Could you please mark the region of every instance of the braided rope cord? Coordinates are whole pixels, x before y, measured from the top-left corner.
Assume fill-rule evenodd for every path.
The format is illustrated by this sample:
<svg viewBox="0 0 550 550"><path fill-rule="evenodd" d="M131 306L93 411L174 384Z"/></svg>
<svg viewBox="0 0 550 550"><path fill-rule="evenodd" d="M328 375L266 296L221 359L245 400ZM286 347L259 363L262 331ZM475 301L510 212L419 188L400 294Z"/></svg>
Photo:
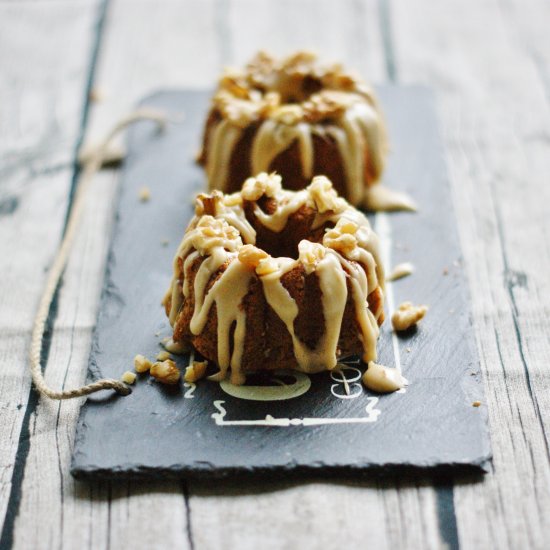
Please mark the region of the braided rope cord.
<svg viewBox="0 0 550 550"><path fill-rule="evenodd" d="M73 204L62 241L48 274L47 281L40 300L38 309L34 319L30 351L30 367L32 379L36 390L41 394L55 400L70 399L88 395L106 389L112 389L121 395L127 395L131 393L131 389L124 382L114 379L101 379L75 389L58 391L49 387L45 379L41 362L41 357L46 324L50 309L57 287L65 269L68 259L85 207L87 195L96 174L101 168L108 154L109 146L115 136L134 123L141 120L149 120L157 123L162 129L168 121L163 113L150 109L139 109L120 120L112 129L85 162L77 187Z"/></svg>

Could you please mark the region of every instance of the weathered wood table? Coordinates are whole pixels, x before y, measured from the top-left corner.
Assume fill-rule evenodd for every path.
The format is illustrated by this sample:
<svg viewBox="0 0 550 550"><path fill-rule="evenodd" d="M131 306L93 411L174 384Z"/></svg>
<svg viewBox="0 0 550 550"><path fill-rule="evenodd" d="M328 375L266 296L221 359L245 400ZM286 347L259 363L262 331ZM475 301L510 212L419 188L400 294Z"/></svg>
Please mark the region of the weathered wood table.
<svg viewBox="0 0 550 550"><path fill-rule="evenodd" d="M27 2L0 2L0 493L1 548L344 548L550 548L550 454L548 441L550 426L550 277L550 184L550 4L541 0L380 1L272 0L107 0L34 0ZM130 111L139 98L158 88L202 88L211 86L223 65L244 62L259 46L281 53L304 47L316 49L325 57L342 60L374 82L423 83L435 89L472 300L478 347L485 381L494 456L493 471L482 479L350 482L342 483L225 483L223 487L194 483L76 483L68 472L79 401L56 402L40 399L31 389L27 361L31 324L48 269L60 240L75 185L75 155L82 143L96 143L115 120ZM54 387L75 387L83 382L102 281L117 186L117 170L100 173L52 313L47 350L47 379Z"/></svg>

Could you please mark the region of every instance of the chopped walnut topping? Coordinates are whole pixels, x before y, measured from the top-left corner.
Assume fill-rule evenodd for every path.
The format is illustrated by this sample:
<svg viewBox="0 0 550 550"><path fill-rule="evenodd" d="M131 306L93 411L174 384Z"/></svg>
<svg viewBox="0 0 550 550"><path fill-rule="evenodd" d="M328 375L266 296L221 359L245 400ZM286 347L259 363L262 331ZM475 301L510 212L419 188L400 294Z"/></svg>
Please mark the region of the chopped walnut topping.
<svg viewBox="0 0 550 550"><path fill-rule="evenodd" d="M409 262L404 262L395 266L392 272L386 277L386 281L392 282L397 280L408 276L414 273L414 265Z"/></svg>
<svg viewBox="0 0 550 550"><path fill-rule="evenodd" d="M358 91L359 79L355 76L343 73L340 66L335 66L333 71L327 73L324 78L325 87L332 89L336 89L346 91Z"/></svg>
<svg viewBox="0 0 550 550"><path fill-rule="evenodd" d="M269 116L277 108L281 105L281 97L279 93L274 91L270 91L263 96L260 104L259 115L263 117Z"/></svg>
<svg viewBox="0 0 550 550"><path fill-rule="evenodd" d="M215 107L222 115L227 120L234 125L243 128L253 121L265 118L280 104L280 95L275 92L271 92L264 95L260 92L253 90L249 91L249 98L243 99L234 95L227 89L222 89L215 94L213 99L213 103Z"/></svg>
<svg viewBox="0 0 550 550"><path fill-rule="evenodd" d="M298 246L300 263L301 261L307 274L309 274L314 271L318 263L325 257L326 253L325 247L318 243L314 243L307 240L301 240Z"/></svg>
<svg viewBox="0 0 550 550"><path fill-rule="evenodd" d="M256 201L264 195L268 197L273 197L282 189L281 176L275 173L269 174L263 172L254 177L248 178L244 183L241 193L243 200Z"/></svg>
<svg viewBox="0 0 550 550"><path fill-rule="evenodd" d="M96 102L100 102L106 99L107 95L105 89L100 87L95 87L90 90L90 91L88 96L90 101L95 103Z"/></svg>
<svg viewBox="0 0 550 550"><path fill-rule="evenodd" d="M159 361L164 361L168 359L171 359L171 356L169 352L164 350L160 352L157 355L156 359Z"/></svg>
<svg viewBox="0 0 550 550"><path fill-rule="evenodd" d="M121 379L124 383L129 384L134 384L136 379L136 374L130 371L125 371L122 376Z"/></svg>
<svg viewBox="0 0 550 550"><path fill-rule="evenodd" d="M208 364L206 361L201 362L197 361L193 361L192 365L187 367L184 376L184 380L189 383L193 383L205 376Z"/></svg>
<svg viewBox="0 0 550 550"><path fill-rule="evenodd" d="M141 202L146 202L150 200L151 196L151 192L149 188L150 187L144 186L139 189L138 193L138 197Z"/></svg>
<svg viewBox="0 0 550 550"><path fill-rule="evenodd" d="M357 241L356 234L359 228L357 224L348 220L341 218L334 228L327 230L323 238L323 244L327 247L337 251L345 255L349 255L357 246Z"/></svg>
<svg viewBox="0 0 550 550"><path fill-rule="evenodd" d="M281 65L283 70L290 74L309 72L317 60L317 56L313 51L302 50L294 53L282 61Z"/></svg>
<svg viewBox="0 0 550 550"><path fill-rule="evenodd" d="M257 268L261 260L268 258L269 256L266 252L261 249L249 244L245 245L239 249L238 259L244 264L248 267L255 269Z"/></svg>
<svg viewBox="0 0 550 550"><path fill-rule="evenodd" d="M248 63L246 66L246 69L249 74L258 73L268 73L272 71L275 63L275 58L273 57L267 52L263 50L259 50L256 54Z"/></svg>
<svg viewBox="0 0 550 550"><path fill-rule="evenodd" d="M234 96L241 99L247 99L249 96L249 87L246 78L246 74L241 70L234 68L226 68L220 80L219 84L220 88L225 89Z"/></svg>
<svg viewBox="0 0 550 550"><path fill-rule="evenodd" d="M419 322L425 315L428 309L426 305L415 306L410 302L403 302L391 317L392 325L395 331L405 331L407 330Z"/></svg>
<svg viewBox="0 0 550 550"><path fill-rule="evenodd" d="M196 197L195 206L195 213L199 216L205 215L216 216L223 210L223 205L224 199L223 194L219 191L214 191L210 194L201 193Z"/></svg>
<svg viewBox="0 0 550 550"><path fill-rule="evenodd" d="M269 257L261 260L256 268L257 275L262 276L268 275L275 272L279 270L279 265L273 258Z"/></svg>
<svg viewBox="0 0 550 550"><path fill-rule="evenodd" d="M340 64L325 65L320 63L315 54L305 51L300 51L286 58L277 59L264 52L258 53L247 65L244 70L228 69L221 78L218 91L213 99L213 105L227 121L239 127L244 127L254 120L272 118L284 124L293 125L303 120L317 122L323 119L339 116L355 101L365 101L373 105L372 93L359 79L345 72ZM287 95L304 98L304 102L284 106L282 110L278 108L285 103L285 90ZM308 97L307 89L315 92Z"/></svg>
<svg viewBox="0 0 550 550"><path fill-rule="evenodd" d="M219 246L231 251L237 250L242 244L238 230L231 226L223 219L217 219L209 215L203 215L200 219L195 227L188 234L185 238L190 240L193 247L202 254L214 247Z"/></svg>
<svg viewBox="0 0 550 550"><path fill-rule="evenodd" d="M249 100L240 99L234 96L229 91L221 89L213 98L213 103L223 117L234 125L240 127L246 127L250 122L259 119L260 105L256 102Z"/></svg>
<svg viewBox="0 0 550 550"><path fill-rule="evenodd" d="M407 383L397 368L390 368L371 362L368 363L368 367L362 378L363 383L367 388L379 393L387 393L396 391L404 387Z"/></svg>
<svg viewBox="0 0 550 550"><path fill-rule="evenodd" d="M134 357L134 367L137 373L143 373L149 371L152 365L151 361L144 356L140 354L139 354Z"/></svg>
<svg viewBox="0 0 550 550"><path fill-rule="evenodd" d="M166 350L167 351L172 354L182 354L190 350L189 345L185 342L177 341L179 342L174 342L173 338L165 337L161 343Z"/></svg>
<svg viewBox="0 0 550 550"><path fill-rule="evenodd" d="M347 93L333 90L324 90L311 96L307 101L303 103L303 112L306 120L310 122L316 122L328 118L335 118L343 114L353 103L358 101L358 96L351 95Z"/></svg>
<svg viewBox="0 0 550 550"><path fill-rule="evenodd" d="M329 211L340 213L348 207L348 203L342 198L338 196L337 192L333 189L332 182L325 176L315 176L307 189L312 201L313 201L317 210L321 213Z"/></svg>
<svg viewBox="0 0 550 550"><path fill-rule="evenodd" d="M150 373L155 379L164 384L174 385L178 383L180 377L180 373L176 366L175 362L169 359L161 362L155 362L150 369Z"/></svg>
<svg viewBox="0 0 550 550"><path fill-rule="evenodd" d="M303 120L304 114L303 109L299 105L295 104L289 105L284 105L274 109L271 115L271 118L283 124L290 126L298 124L299 122Z"/></svg>

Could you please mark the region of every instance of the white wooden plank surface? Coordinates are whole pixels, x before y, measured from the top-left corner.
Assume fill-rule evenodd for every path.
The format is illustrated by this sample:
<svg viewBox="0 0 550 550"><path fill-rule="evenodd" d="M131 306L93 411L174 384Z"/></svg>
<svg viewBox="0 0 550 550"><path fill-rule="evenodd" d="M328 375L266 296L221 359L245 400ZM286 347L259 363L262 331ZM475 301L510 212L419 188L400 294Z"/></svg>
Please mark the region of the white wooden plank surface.
<svg viewBox="0 0 550 550"><path fill-rule="evenodd" d="M550 305L548 239L550 225L546 207L549 198L550 144L547 138L550 118L547 90L531 51L545 51L548 68L548 33L530 34L530 28L539 28L539 20L550 21L542 6L527 13L522 8L490 0L482 2L442 4L424 1L395 3L393 13L398 81L426 82L437 89L449 165L460 226L465 262L471 289L491 424L495 471L483 484L459 485L454 489L460 541L467 546L509 548L545 548L550 544L550 532L545 511L550 507L548 432L550 425L550 378L547 367L550 356L548 309ZM515 15L522 13L520 26Z"/></svg>
<svg viewBox="0 0 550 550"><path fill-rule="evenodd" d="M380 82L385 79L384 59L381 48L382 43L377 2L356 0L341 2L310 0L280 0L276 2L265 0L241 0L225 3L227 7L223 33L229 42L225 48L224 63L237 66L247 62L260 48L279 55L288 54L298 49L310 49L317 52L325 60L345 63L348 68L353 69L370 81Z"/></svg>
<svg viewBox="0 0 550 550"><path fill-rule="evenodd" d="M267 550L283 548L338 549L343 547L392 549L407 548L441 548L442 543L439 531L433 489L423 484L327 482L310 482L298 485L279 483L256 485L234 483L216 491L205 486L192 485L191 510L192 532L195 548L256 548L259 542Z"/></svg>
<svg viewBox="0 0 550 550"><path fill-rule="evenodd" d="M183 484L134 484L90 486L75 482L69 474L70 455L80 403L76 401L53 403L41 400L31 422L36 433L32 440L26 464L20 505L14 533L16 546L22 548L42 547L44 539L47 547L73 547L76 539L85 547L123 546L129 539L137 548L149 548L158 543L164 546L184 548L188 546L186 494ZM102 100L93 105L86 141L91 144L101 138L114 122L134 108L137 101L158 88L205 86L213 81L220 68L214 38L213 2L166 3L162 10L155 1L135 2L123 1L109 6L93 88L101 92ZM117 180L116 173L107 171L98 177L81 230L65 275L47 372L52 386L75 387L83 382L102 283L112 219ZM201 57L197 57L196 42L205 42ZM56 518L56 522L35 521L50 515ZM127 17L130 10L135 17Z"/></svg>
<svg viewBox="0 0 550 550"><path fill-rule="evenodd" d="M383 548L439 548L453 544L454 512L461 548L547 548L550 536L545 515L550 503L548 438L550 376L545 372L549 357L548 216L550 161L550 81L549 6L543 2L451 1L317 1L219 0L199 1L111 0L93 85L105 96L92 109L85 140L95 142L116 119L130 110L139 98L157 88L211 86L223 63L242 63L259 46L281 53L300 47L313 47L329 58L339 59L378 82L395 75L398 82L424 82L436 90L473 303L476 330L485 378L495 457L495 471L481 483L457 483L453 494L448 487L435 488L425 481L385 483L229 484L220 489L201 484L76 484L67 472L79 403L40 403L30 418L30 444L13 535L17 548L112 547L275 548L338 548L344 545ZM0 116L0 272L4 284L0 289L0 411L0 518L4 519L10 493L13 467L29 389L25 352L30 325L44 273L62 229L97 7L94 1L66 2L0 3L0 104L14 106ZM83 380L108 242L117 172L105 172L99 177L60 296L47 376L54 385L76 385Z"/></svg>
<svg viewBox="0 0 550 550"><path fill-rule="evenodd" d="M89 1L76 6L65 2L53 2L36 4L0 3L0 271L2 283L0 289L0 409L0 525L3 525L13 488L12 479L29 392L30 384L26 362L31 323L44 279L44 271L51 260L62 230L72 175L72 155L79 133L96 8L96 2Z"/></svg>
<svg viewBox="0 0 550 550"><path fill-rule="evenodd" d="M213 0L193 0L181 2L172 0L110 0L107 22L101 50L99 69L93 86L102 92L104 99L94 106L86 134L86 142L92 144L103 137L115 120L132 110L141 98L159 89L182 88L201 88L213 86L221 68L221 45L217 34L216 11L217 2Z"/></svg>

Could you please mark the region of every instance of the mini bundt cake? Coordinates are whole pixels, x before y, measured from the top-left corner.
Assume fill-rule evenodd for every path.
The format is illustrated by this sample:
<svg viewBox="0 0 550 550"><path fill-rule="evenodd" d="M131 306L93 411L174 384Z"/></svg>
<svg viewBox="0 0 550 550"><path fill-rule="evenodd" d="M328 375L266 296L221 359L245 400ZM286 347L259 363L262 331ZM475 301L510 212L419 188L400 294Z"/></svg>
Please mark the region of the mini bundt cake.
<svg viewBox="0 0 550 550"><path fill-rule="evenodd" d="M174 259L172 282L163 302L173 330L173 342L189 343L202 355L219 366L219 372L212 378L224 380L231 368L231 383L243 384L247 373L261 370L290 368L310 373L334 368L341 357L358 354L366 361L375 360L379 325L383 322L384 276L378 249L378 239L365 216L339 197L326 177L318 175L305 190L297 192L282 189L280 175L262 173L246 180L241 192L225 195L218 191L199 195L196 201L196 214L188 227Z"/></svg>
<svg viewBox="0 0 550 550"><path fill-rule="evenodd" d="M383 170L387 146L385 130L381 113L371 89L354 77L344 72L339 65L323 66L312 53L300 52L279 62L261 51L243 70L227 70L221 79L205 125L202 150L198 160L205 167L210 191L216 189L231 193L239 190L245 179L258 173L276 171L281 175L287 189L300 190L305 188L314 175L323 174L331 180L336 191L354 205L363 205L368 187L379 179Z"/></svg>

